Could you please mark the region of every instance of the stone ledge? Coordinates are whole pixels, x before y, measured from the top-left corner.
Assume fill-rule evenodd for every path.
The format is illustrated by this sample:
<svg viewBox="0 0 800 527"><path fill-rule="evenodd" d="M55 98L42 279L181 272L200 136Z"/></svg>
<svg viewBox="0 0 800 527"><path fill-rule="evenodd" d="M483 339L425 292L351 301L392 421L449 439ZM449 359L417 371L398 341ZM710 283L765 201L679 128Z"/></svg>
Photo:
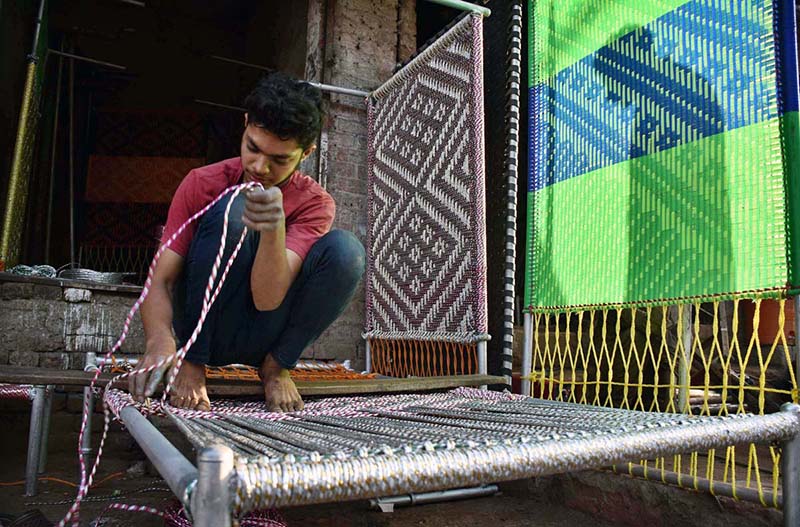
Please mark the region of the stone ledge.
<svg viewBox="0 0 800 527"><path fill-rule="evenodd" d="M40 289L33 286L34 285L81 289L121 293L140 294L142 290L142 286L107 284L81 280L74 280L58 278L51 278L17 275L0 271L0 282L4 291L9 284L31 284L30 287L18 286L11 288L19 294L28 294L29 296L20 298L30 298L35 296L35 290ZM8 294L3 292L3 298ZM56 297L61 296L60 291Z"/></svg>

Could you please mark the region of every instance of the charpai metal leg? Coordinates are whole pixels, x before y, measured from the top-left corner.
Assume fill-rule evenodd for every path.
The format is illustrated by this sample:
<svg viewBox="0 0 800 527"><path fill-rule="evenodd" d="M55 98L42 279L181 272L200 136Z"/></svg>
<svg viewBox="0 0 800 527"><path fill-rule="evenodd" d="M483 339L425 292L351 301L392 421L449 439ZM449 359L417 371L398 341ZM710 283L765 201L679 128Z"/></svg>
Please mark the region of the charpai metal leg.
<svg viewBox="0 0 800 527"><path fill-rule="evenodd" d="M680 308L683 312L682 316L683 322L683 333L681 337L683 345L683 354L678 359L679 368L676 381L678 385L677 402L677 411L682 412L689 413L689 388L690 380L689 376L690 366L689 362L694 343L693 322L692 318L693 314L692 305L688 304Z"/></svg>
<svg viewBox="0 0 800 527"><path fill-rule="evenodd" d="M479 374L486 375L488 372L487 341L479 341L477 344L478 372ZM481 385L480 388L482 389L486 389L489 387L486 385Z"/></svg>
<svg viewBox="0 0 800 527"><path fill-rule="evenodd" d="M91 466L92 440L92 421L94 410L94 395L90 387L84 387L83 396L83 400L84 404L88 409L86 416L86 422L85 429L80 448L80 454L83 458L86 466Z"/></svg>
<svg viewBox="0 0 800 527"><path fill-rule="evenodd" d="M366 362L365 367L365 371L368 373L372 373L372 364L371 355L370 340L365 338L365 358Z"/></svg>
<svg viewBox="0 0 800 527"><path fill-rule="evenodd" d="M29 429L28 445L26 469L26 479L25 496L34 496L37 492L38 475L44 413L46 404L46 386L35 386L33 389L33 404Z"/></svg>
<svg viewBox="0 0 800 527"><path fill-rule="evenodd" d="M39 454L38 473L41 474L45 472L46 467L50 425L52 410L52 405L54 385L48 385L45 390L45 398L44 409L42 419L42 426L40 448Z"/></svg>
<svg viewBox="0 0 800 527"><path fill-rule="evenodd" d="M784 527L800 527L800 435L796 435L783 443L781 457L783 479L782 484L784 523ZM782 406L781 411L793 412L800 426L800 405L788 403Z"/></svg>
<svg viewBox="0 0 800 527"><path fill-rule="evenodd" d="M522 353L521 389L521 393L527 396L531 396L531 381L528 377L530 376L532 368L533 338L532 315L529 313L524 313L524 343Z"/></svg>
<svg viewBox="0 0 800 527"><path fill-rule="evenodd" d="M234 458L232 449L222 445L217 445L203 449L198 455L198 473L197 486L192 496L191 511L195 527L231 527L231 509L230 480L233 473L233 464Z"/></svg>

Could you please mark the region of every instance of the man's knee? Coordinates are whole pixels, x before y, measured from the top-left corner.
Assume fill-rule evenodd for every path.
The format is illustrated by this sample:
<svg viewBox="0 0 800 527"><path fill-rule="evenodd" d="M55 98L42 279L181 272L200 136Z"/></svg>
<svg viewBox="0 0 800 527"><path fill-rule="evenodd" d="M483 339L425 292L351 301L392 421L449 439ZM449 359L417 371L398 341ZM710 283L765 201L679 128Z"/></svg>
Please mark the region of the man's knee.
<svg viewBox="0 0 800 527"><path fill-rule="evenodd" d="M366 259L365 250L361 242L350 232L336 229L330 232L317 242L322 244L323 258L326 267L335 272L337 279L351 281L355 284L363 276L366 265Z"/></svg>

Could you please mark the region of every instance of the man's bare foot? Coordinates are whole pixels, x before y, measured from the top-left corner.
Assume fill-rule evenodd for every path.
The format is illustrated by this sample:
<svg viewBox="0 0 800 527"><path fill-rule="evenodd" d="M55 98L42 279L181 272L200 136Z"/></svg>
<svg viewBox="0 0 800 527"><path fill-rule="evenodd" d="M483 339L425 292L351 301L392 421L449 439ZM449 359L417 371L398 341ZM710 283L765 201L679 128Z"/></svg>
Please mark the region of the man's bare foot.
<svg viewBox="0 0 800 527"><path fill-rule="evenodd" d="M259 371L265 396L265 401L268 409L272 412L285 412L298 411L304 409L304 404L300 395L290 375L289 370L283 368L268 355L261 367Z"/></svg>
<svg viewBox="0 0 800 527"><path fill-rule="evenodd" d="M188 361L184 361L172 386L170 393L170 404L175 407L195 410L210 411L210 401L208 397L206 387L205 366L201 364L195 364Z"/></svg>

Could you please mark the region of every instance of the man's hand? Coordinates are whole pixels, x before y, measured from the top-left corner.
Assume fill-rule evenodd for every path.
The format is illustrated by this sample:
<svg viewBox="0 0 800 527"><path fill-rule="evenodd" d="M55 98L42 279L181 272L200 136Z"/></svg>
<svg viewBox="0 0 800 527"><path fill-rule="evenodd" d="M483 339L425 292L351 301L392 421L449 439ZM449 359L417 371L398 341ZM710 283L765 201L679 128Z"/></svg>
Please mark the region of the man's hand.
<svg viewBox="0 0 800 527"><path fill-rule="evenodd" d="M278 187L273 187L266 189L258 189L250 190L245 192L246 200L242 221L249 229L260 232L264 232L275 231L284 225L285 220L282 197L282 193Z"/></svg>
<svg viewBox="0 0 800 527"><path fill-rule="evenodd" d="M175 341L170 337L148 341L145 355L137 365L137 369L144 369L164 361L162 365L150 372L131 375L129 378L129 390L134 399L140 403L144 402L145 398L150 397L154 394L159 384L172 364L176 354L176 348Z"/></svg>

